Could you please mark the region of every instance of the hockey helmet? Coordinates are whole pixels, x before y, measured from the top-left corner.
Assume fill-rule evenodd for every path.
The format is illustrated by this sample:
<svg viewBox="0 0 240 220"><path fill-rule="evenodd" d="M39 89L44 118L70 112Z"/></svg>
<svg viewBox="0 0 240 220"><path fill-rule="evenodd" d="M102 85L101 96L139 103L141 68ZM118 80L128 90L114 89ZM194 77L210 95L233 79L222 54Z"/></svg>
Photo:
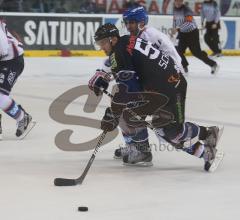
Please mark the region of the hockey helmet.
<svg viewBox="0 0 240 220"><path fill-rule="evenodd" d="M119 32L119 31L115 25L110 23L107 23L99 27L95 33L94 38L95 41L97 41L101 40L105 38L114 37L112 36L120 37Z"/></svg>
<svg viewBox="0 0 240 220"><path fill-rule="evenodd" d="M148 23L148 16L146 10L145 11L144 7L140 6L138 7L130 8L126 10L123 14L123 20L125 23L129 21L136 21L138 23L143 21L145 25Z"/></svg>

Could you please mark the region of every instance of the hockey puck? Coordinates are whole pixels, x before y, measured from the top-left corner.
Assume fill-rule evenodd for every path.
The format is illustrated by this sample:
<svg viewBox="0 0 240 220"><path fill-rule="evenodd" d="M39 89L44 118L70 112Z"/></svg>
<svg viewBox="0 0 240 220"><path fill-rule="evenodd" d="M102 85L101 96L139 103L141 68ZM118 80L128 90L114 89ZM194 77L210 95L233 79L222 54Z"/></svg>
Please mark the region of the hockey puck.
<svg viewBox="0 0 240 220"><path fill-rule="evenodd" d="M78 209L78 211L84 212L88 211L88 207L83 206L79 206Z"/></svg>

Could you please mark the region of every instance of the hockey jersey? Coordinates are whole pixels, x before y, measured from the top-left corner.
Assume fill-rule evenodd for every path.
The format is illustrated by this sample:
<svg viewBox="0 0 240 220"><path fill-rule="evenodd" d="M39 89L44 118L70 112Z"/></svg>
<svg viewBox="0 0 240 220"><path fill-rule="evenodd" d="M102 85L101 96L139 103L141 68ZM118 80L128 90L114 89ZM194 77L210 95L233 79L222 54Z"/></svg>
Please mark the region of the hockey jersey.
<svg viewBox="0 0 240 220"><path fill-rule="evenodd" d="M179 68L180 68L181 72L184 72L181 62L181 58L175 48L172 42L169 37L165 34L159 31L155 28L151 27L146 27L139 33L138 37L139 37L147 41L150 41L154 46L156 48L166 52L169 56L171 56ZM110 65L108 58L104 63L102 67L102 68L105 72L110 73L111 71L111 63Z"/></svg>
<svg viewBox="0 0 240 220"><path fill-rule="evenodd" d="M22 43L13 36L8 30L5 23L1 20L0 23L0 61L4 61L11 60L23 54L24 52Z"/></svg>
<svg viewBox="0 0 240 220"><path fill-rule="evenodd" d="M147 41L149 41L153 44L155 48L165 51L168 55L172 57L176 63L181 69L182 72L184 72L182 68L181 59L172 42L169 37L165 34L159 31L155 28L151 27L147 27L142 31L140 32L139 37Z"/></svg>
<svg viewBox="0 0 240 220"><path fill-rule="evenodd" d="M134 36L124 36L119 39L119 41L114 47L114 52L110 57L112 72L116 74L120 72L135 72L139 78L139 83L143 86L144 90L151 91L159 92L168 95L170 94L172 89L176 88L177 83L178 84L181 77L181 73L179 69L175 63L172 57L168 55L165 51L157 49L150 42ZM126 76L121 77L125 84L128 84L128 80ZM116 79L120 78L117 74ZM131 88L131 86L128 87Z"/></svg>

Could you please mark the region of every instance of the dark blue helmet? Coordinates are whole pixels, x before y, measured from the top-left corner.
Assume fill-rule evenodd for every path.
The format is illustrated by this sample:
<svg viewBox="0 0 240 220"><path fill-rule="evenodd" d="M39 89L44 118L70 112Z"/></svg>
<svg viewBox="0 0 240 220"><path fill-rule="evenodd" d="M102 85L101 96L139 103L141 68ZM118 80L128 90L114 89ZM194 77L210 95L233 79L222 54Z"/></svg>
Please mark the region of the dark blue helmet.
<svg viewBox="0 0 240 220"><path fill-rule="evenodd" d="M98 41L102 39L115 36L117 37L121 36L119 35L119 31L115 25L110 23L107 23L99 27L95 33L94 37L95 41Z"/></svg>
<svg viewBox="0 0 240 220"><path fill-rule="evenodd" d="M130 8L126 10L123 14L123 20L124 22L131 21L136 21L138 23L144 21L145 26L148 22L148 17L147 13L144 8L145 7L140 6L138 7Z"/></svg>

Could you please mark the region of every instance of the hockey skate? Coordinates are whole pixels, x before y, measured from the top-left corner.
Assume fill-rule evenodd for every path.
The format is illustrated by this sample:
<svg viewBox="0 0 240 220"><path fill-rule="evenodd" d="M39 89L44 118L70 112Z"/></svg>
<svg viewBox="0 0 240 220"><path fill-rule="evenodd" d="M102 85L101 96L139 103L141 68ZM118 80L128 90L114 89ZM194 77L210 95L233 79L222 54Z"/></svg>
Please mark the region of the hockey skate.
<svg viewBox="0 0 240 220"><path fill-rule="evenodd" d="M220 52L221 53L215 53L215 52L210 55L211 58L215 58L222 57L224 55Z"/></svg>
<svg viewBox="0 0 240 220"><path fill-rule="evenodd" d="M216 75L219 70L219 68L220 68L218 64L216 63L215 65L211 67L211 73L212 75Z"/></svg>
<svg viewBox="0 0 240 220"><path fill-rule="evenodd" d="M114 158L117 159L121 159L130 152L131 148L129 145L126 145L126 147L121 147L115 150L114 154Z"/></svg>
<svg viewBox="0 0 240 220"><path fill-rule="evenodd" d="M36 124L36 122L34 121L32 121L32 117L22 109L24 113L24 115L23 119L18 122L17 125L16 135L18 138L19 139L24 139L27 135L32 129Z"/></svg>
<svg viewBox="0 0 240 220"><path fill-rule="evenodd" d="M189 71L187 66L182 68L184 69L184 72L186 75L187 75Z"/></svg>
<svg viewBox="0 0 240 220"><path fill-rule="evenodd" d="M204 141L205 145L205 148L203 156L205 162L204 167L205 170L211 172L215 171L224 157L224 153L218 150L217 149L216 147L219 140L220 139L223 132L223 128L219 129L221 128L214 126L213 127L209 127L207 131L208 133L206 140Z"/></svg>
<svg viewBox="0 0 240 220"><path fill-rule="evenodd" d="M149 152L142 152L138 150L135 148L130 150L127 155L123 156L123 161L124 165L137 166L142 166L146 167L154 165L152 163L152 154L149 150Z"/></svg>

